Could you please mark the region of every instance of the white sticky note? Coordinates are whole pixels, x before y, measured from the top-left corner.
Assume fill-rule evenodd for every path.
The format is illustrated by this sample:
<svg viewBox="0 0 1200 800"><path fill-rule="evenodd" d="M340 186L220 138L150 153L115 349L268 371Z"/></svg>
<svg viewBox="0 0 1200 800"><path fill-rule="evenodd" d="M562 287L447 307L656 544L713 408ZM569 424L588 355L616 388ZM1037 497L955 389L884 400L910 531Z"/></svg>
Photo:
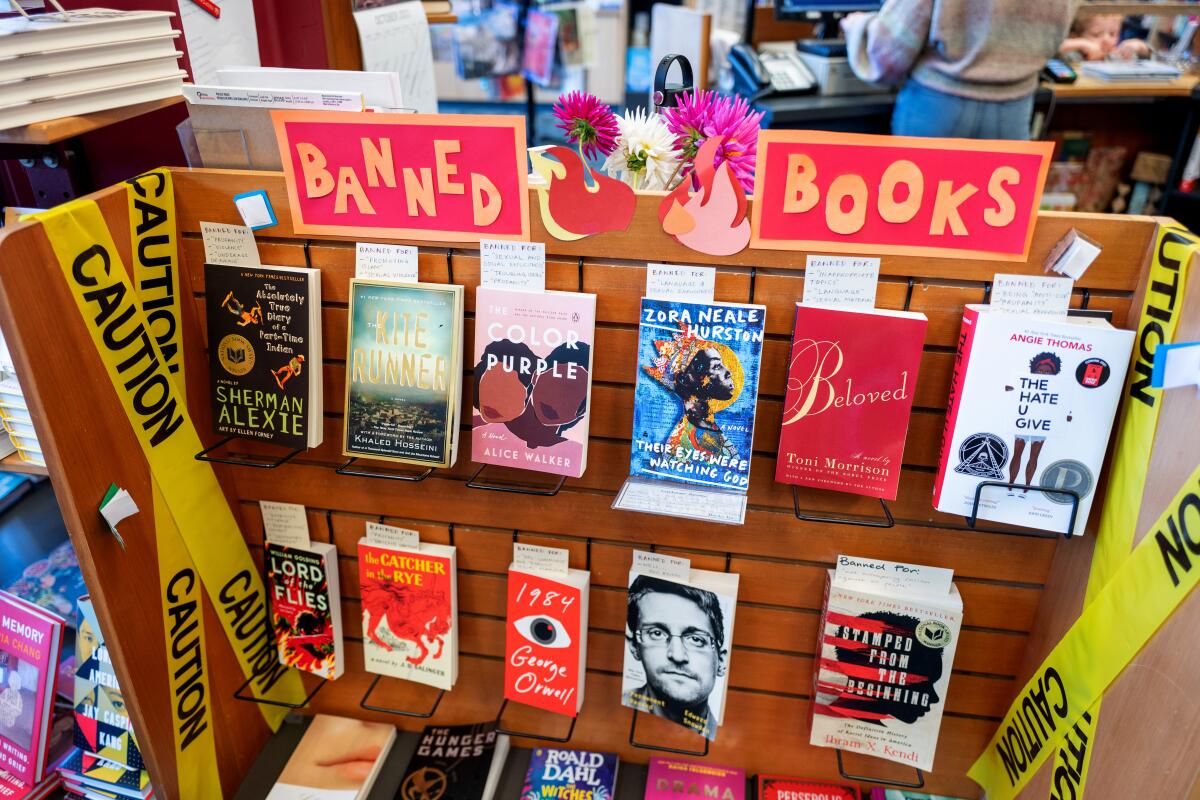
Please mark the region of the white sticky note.
<svg viewBox="0 0 1200 800"><path fill-rule="evenodd" d="M366 538L369 543L384 547L415 550L420 550L420 543L419 532L415 530L368 521L365 527Z"/></svg>
<svg viewBox="0 0 1200 800"><path fill-rule="evenodd" d="M1061 253L1046 268L1075 280L1079 280L1086 271L1101 253L1100 245L1077 234L1072 237L1067 237L1068 243Z"/></svg>
<svg viewBox="0 0 1200 800"><path fill-rule="evenodd" d="M567 576L569 572L569 553L567 549L555 548L519 543L514 543L512 569L517 571L541 573L563 577Z"/></svg>
<svg viewBox="0 0 1200 800"><path fill-rule="evenodd" d="M265 191L260 190L235 196L234 203L245 225L252 230L256 230L271 227L278 223Z"/></svg>
<svg viewBox="0 0 1200 800"><path fill-rule="evenodd" d="M545 245L541 242L527 242L500 240L480 240L481 266L481 287L532 292L545 292Z"/></svg>
<svg viewBox="0 0 1200 800"><path fill-rule="evenodd" d="M270 501L260 501L260 507L266 540L272 543L292 547L310 547L310 540L305 505Z"/></svg>
<svg viewBox="0 0 1200 800"><path fill-rule="evenodd" d="M100 509L101 514L123 549L125 548L125 541L118 531L118 523L139 512L139 508L128 491L122 488L117 490Z"/></svg>
<svg viewBox="0 0 1200 800"><path fill-rule="evenodd" d="M638 574L647 575L681 583L688 583L690 575L690 559L653 552L634 550L631 571Z"/></svg>
<svg viewBox="0 0 1200 800"><path fill-rule="evenodd" d="M713 303L715 287L715 268L710 266L677 265L656 263L647 263L646 297L650 299L703 303Z"/></svg>
<svg viewBox="0 0 1200 800"><path fill-rule="evenodd" d="M222 223L205 222L201 220L200 224L205 252L206 263L236 266L253 267L261 266L261 262L253 233L248 227Z"/></svg>
<svg viewBox="0 0 1200 800"><path fill-rule="evenodd" d="M875 307L881 259L874 257L807 255L802 302L807 305L860 308L871 308Z"/></svg>
<svg viewBox="0 0 1200 800"><path fill-rule="evenodd" d="M362 279L384 280L411 283L418 281L418 251L416 247L407 245L394 245L357 242L356 246L355 267L355 277Z"/></svg>
<svg viewBox="0 0 1200 800"><path fill-rule="evenodd" d="M944 596L950 593L954 570L880 560L839 555L836 564L834 581L839 585L851 588L858 587L900 594L919 594L927 596Z"/></svg>
<svg viewBox="0 0 1200 800"><path fill-rule="evenodd" d="M1014 314L1061 318L1067 317L1074 281L1069 278L1062 277L995 274L989 303L992 309Z"/></svg>
<svg viewBox="0 0 1200 800"><path fill-rule="evenodd" d="M1151 383L1152 388L1170 389L1188 386L1200 386L1200 342L1165 344L1159 344L1155 350Z"/></svg>

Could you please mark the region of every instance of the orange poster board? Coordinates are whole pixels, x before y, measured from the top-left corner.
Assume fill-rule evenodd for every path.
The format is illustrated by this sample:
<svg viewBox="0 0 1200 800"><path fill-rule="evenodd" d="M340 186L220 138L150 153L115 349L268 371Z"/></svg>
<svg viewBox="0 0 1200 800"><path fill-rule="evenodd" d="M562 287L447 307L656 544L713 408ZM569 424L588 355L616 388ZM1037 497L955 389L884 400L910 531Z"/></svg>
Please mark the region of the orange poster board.
<svg viewBox="0 0 1200 800"><path fill-rule="evenodd" d="M1054 145L1050 142L997 141L878 136L822 132L765 130L759 133L750 248L764 249L907 255L1023 261L1027 258L1043 188Z"/></svg>

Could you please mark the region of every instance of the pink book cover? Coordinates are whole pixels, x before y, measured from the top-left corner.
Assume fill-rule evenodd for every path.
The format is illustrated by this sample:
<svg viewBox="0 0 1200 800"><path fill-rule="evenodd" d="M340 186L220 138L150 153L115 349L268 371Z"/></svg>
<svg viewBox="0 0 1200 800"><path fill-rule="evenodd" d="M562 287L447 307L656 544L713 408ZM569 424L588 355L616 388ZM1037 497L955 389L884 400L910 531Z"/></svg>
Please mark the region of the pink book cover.
<svg viewBox="0 0 1200 800"><path fill-rule="evenodd" d="M54 687L63 621L47 612L4 592L0 592L0 769L27 784L36 784L43 776L45 764L45 742Z"/></svg>
<svg viewBox="0 0 1200 800"><path fill-rule="evenodd" d="M595 321L595 295L563 292L534 293L479 287L476 298L472 451L472 461L579 478L586 468L592 357Z"/></svg>
<svg viewBox="0 0 1200 800"><path fill-rule="evenodd" d="M746 793L746 779L745 770L706 763L663 758L652 758L649 763L645 800L689 800L693 798L714 798L718 800L744 800Z"/></svg>

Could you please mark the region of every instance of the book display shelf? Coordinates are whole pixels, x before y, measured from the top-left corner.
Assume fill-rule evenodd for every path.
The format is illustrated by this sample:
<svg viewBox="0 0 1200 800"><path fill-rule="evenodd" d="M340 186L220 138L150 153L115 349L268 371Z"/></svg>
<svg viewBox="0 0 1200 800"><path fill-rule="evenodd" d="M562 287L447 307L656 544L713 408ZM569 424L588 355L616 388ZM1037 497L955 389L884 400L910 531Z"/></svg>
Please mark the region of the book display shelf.
<svg viewBox="0 0 1200 800"><path fill-rule="evenodd" d="M547 245L546 288L597 294L589 467L580 479L567 479L555 496L470 489L477 470L465 440L456 467L436 470L421 482L373 480L340 467L348 289L356 254L352 240L293 237L288 195L281 173L174 169L188 408L205 447L215 444L209 412L202 221L240 223L232 196L265 189L280 223L257 236L262 264L316 268L322 272L325 443L271 469L212 464L255 559L263 558L260 499L304 504L312 538L337 546L346 632L346 674L322 687L304 710L382 721L418 731L428 720L387 710L435 708L430 723L457 724L495 718L501 711L506 579L513 540L569 549L573 568L590 568L592 577L586 702L573 728L570 747L612 751L640 764L649 756L630 741L631 711L620 705L627 577L634 548L687 555L695 568L741 575L725 721L707 756L715 763L838 781L837 752L808 745L812 669L826 570L840 553L953 568L965 615L933 773L924 776L924 791L973 798L979 790L965 772L984 749L1048 634L1037 623L1061 550L1088 547L1101 514L1092 515L1087 538L1065 541L935 512L930 500L964 304L984 302L995 272L1042 274L1042 258L1072 227L1102 245L1102 254L1075 286L1073 306L1110 311L1117 328L1136 323L1136 301L1160 221L1149 217L1042 213L1026 263L883 256L877 306L924 312L929 322L897 500L886 507L896 523L888 528L839 523L879 517L876 499L805 490L805 515L832 521L799 519L791 488L773 479L795 302L802 295L804 253L749 250L721 259L688 250L661 231L657 195L642 195L630 229L565 243L546 234L535 199L530 202L531 238ZM65 282L48 273L56 263L41 223L24 223L0 236L0 322L22 375L54 483L156 786L170 798L178 787L153 516L142 512L122 522L123 549L96 511L106 488L115 481L135 498L151 498L151 473L98 360ZM648 261L717 265L716 300L767 306L748 513L741 528L615 510L610 507L628 472L639 309ZM422 540L458 547L461 676L447 693L363 672L356 547L368 520L419 529ZM206 607L209 694L222 782L231 797L270 736L257 705L233 697L244 680L211 607ZM462 284L466 290L465 342L471 342L480 265L477 245L417 242L421 282ZM126 189L120 184L95 194L125 264L130 264ZM662 720L640 715L637 741L698 752L702 739ZM504 728L561 737L569 721L512 703L504 709ZM845 772L909 782L913 769L845 754ZM234 441L229 451L261 458L270 451ZM470 380L464 381L463 419L470 420ZM501 480L506 470L492 467L488 480ZM305 676L306 695L317 679Z"/></svg>

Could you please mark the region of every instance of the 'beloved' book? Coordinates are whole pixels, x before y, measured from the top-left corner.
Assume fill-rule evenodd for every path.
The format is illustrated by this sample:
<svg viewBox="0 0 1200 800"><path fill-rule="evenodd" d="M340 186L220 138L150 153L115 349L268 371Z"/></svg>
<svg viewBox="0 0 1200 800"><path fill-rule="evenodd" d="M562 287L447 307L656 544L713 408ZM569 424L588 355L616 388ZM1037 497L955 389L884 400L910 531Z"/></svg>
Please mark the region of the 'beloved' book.
<svg viewBox="0 0 1200 800"><path fill-rule="evenodd" d="M88 596L79 599L80 622L76 640L76 672L74 686L74 744L83 751L124 767L134 773L145 770L145 763L136 740L122 691L118 683L93 604Z"/></svg>
<svg viewBox="0 0 1200 800"><path fill-rule="evenodd" d="M400 787L398 798L421 798L436 797L440 800L493 800L510 746L508 735L498 734L493 720L488 722L453 726L428 726L423 730Z"/></svg>
<svg viewBox="0 0 1200 800"><path fill-rule="evenodd" d="M520 800L610 800L614 798L619 763L617 754L613 753L538 747L533 750Z"/></svg>
<svg viewBox="0 0 1200 800"><path fill-rule="evenodd" d="M279 266L252 267L205 264L207 327L214 432L299 449L317 447L323 439L323 402L320 270Z"/></svg>
<svg viewBox="0 0 1200 800"><path fill-rule="evenodd" d="M872 309L828 308L797 303L776 470L776 481L818 489L848 492L892 500L897 496L905 440L917 382L927 320L921 313Z"/></svg>
<svg viewBox="0 0 1200 800"><path fill-rule="evenodd" d="M317 713L312 719L276 782L267 796L267 800L362 800L367 797L396 738L397 730L393 725Z"/></svg>
<svg viewBox="0 0 1200 800"><path fill-rule="evenodd" d="M457 452L462 375L461 333L463 321L463 290L462 286L419 283L406 284L354 279L350 284L345 422L343 449L345 455L439 468L454 466Z"/></svg>
<svg viewBox="0 0 1200 800"><path fill-rule="evenodd" d="M982 487L977 515L984 519L1078 535L1085 531L1133 345L1134 332L1116 329L1102 319L1079 317L1059 319L1013 315L981 305L968 305L964 311L934 491L934 507L941 512L970 515L979 483L989 481L1036 488ZM1075 496L1079 502L1073 531L1067 531Z"/></svg>
<svg viewBox="0 0 1200 800"><path fill-rule="evenodd" d="M444 689L452 689L458 674L458 641L456 571L456 548L422 541L417 549L391 547L364 537L358 544L359 579L362 607L364 661L367 671L418 682Z"/></svg>
<svg viewBox="0 0 1200 800"><path fill-rule="evenodd" d="M748 489L761 352L764 334L765 306L728 303L703 304L644 298L641 305L630 475L744 492Z"/></svg>
<svg viewBox="0 0 1200 800"><path fill-rule="evenodd" d="M694 798L710 798L714 800L744 800L746 793L746 779L744 770L707 763L655 757L650 759L644 800L690 800Z"/></svg>
<svg viewBox="0 0 1200 800"><path fill-rule="evenodd" d="M332 543L311 542L308 548L281 545L267 540L266 547L268 590L271 600L272 622L280 663L330 679L338 678L344 672L343 633L341 616L336 547Z"/></svg>
<svg viewBox="0 0 1200 800"><path fill-rule="evenodd" d="M54 689L64 621L50 612L6 592L0 592L0 770L28 784L36 784L44 777L46 762L46 745L55 693Z"/></svg>
<svg viewBox="0 0 1200 800"><path fill-rule="evenodd" d="M570 568L566 576L554 576L509 566L508 581L504 690L504 698L556 713L576 716L584 701L590 572Z"/></svg>
<svg viewBox="0 0 1200 800"><path fill-rule="evenodd" d="M756 800L861 800L859 789L855 786L810 781L793 777L759 774L757 778L757 787Z"/></svg>
<svg viewBox="0 0 1200 800"><path fill-rule="evenodd" d="M828 570L825 605L819 625L812 708L810 744L892 760L927 772L932 769L942 715L963 615L962 604L951 570L839 555L836 570Z"/></svg>
<svg viewBox="0 0 1200 800"><path fill-rule="evenodd" d="M480 287L476 295L472 461L577 477L586 469L591 374L596 295L564 292L526 292Z"/></svg>
<svg viewBox="0 0 1200 800"><path fill-rule="evenodd" d="M672 721L712 741L724 717L739 575L692 569L686 583L630 571L627 601L627 623L622 686L622 705Z"/></svg>

